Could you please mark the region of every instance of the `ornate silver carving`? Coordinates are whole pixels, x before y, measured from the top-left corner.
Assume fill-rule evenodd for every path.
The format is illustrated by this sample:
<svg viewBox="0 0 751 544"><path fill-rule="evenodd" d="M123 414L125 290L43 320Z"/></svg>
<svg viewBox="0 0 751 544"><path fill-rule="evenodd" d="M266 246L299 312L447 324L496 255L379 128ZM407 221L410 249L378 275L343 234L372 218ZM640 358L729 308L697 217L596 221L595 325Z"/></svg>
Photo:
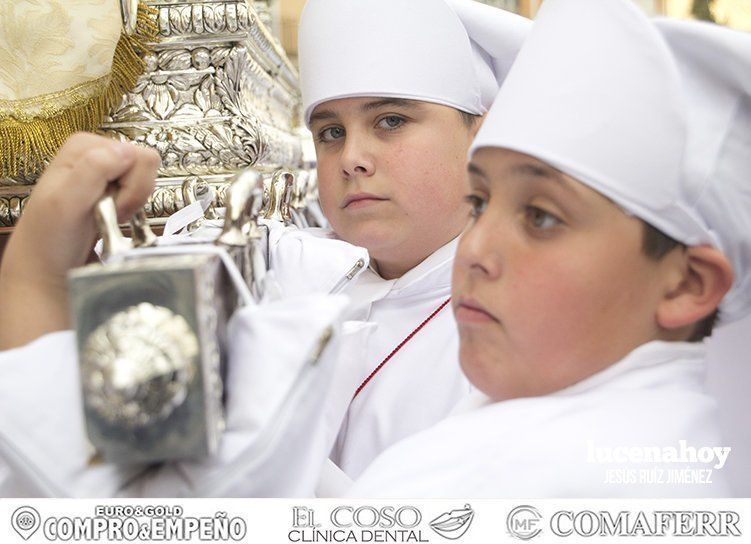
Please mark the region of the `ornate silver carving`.
<svg viewBox="0 0 751 544"><path fill-rule="evenodd" d="M136 30L138 6L138 0L120 0L121 13L123 24L123 28L127 34L132 35Z"/></svg>
<svg viewBox="0 0 751 544"><path fill-rule="evenodd" d="M186 176L200 176L220 190L237 171L251 166L265 170L299 167L302 163L300 139L297 130L300 104L297 73L249 0L146 0L146 4L156 9L160 40L153 53L145 56L146 70L132 91L124 96L122 103L102 125L99 131L119 139L132 141L156 149L162 158L157 187L145 208L148 216L158 223L185 205L179 188ZM0 195L0 228L14 225L21 213L21 201L12 200L36 180L4 178L0 182L9 192ZM131 0L122 0L126 6Z"/></svg>
<svg viewBox="0 0 751 544"><path fill-rule="evenodd" d="M223 229L216 241L217 245L224 247L233 259L255 298L260 300L262 293L262 283L267 269L268 259L264 252L268 249L268 231L260 228L257 221L263 195L263 177L253 170L246 170L237 176L226 191L226 209Z"/></svg>
<svg viewBox="0 0 751 544"><path fill-rule="evenodd" d="M264 180L263 186L265 207L261 212L261 216L265 219L279 221L288 224L291 222L290 209L290 204L295 182L295 177L291 172L280 170L273 174L273 176Z"/></svg>
<svg viewBox="0 0 751 544"><path fill-rule="evenodd" d="M169 309L144 302L116 313L92 332L86 340L81 358L82 383L87 404L108 423L129 428L143 427L165 419L186 400L189 385L195 376L198 341L186 320Z"/></svg>
<svg viewBox="0 0 751 544"><path fill-rule="evenodd" d="M271 0L254 0L254 7L260 19L266 27L271 28L273 27L273 16L271 10Z"/></svg>
<svg viewBox="0 0 751 544"><path fill-rule="evenodd" d="M228 286L219 283L227 284L226 277L222 282L218 282L219 275L214 274L206 276L196 287L198 306L204 310L200 314L199 333L201 337L201 359L203 363L204 407L206 419L214 423L207 428L208 441L216 446L225 427L225 420L223 407L225 366L223 362L223 348L222 344L225 340L225 334L226 322L229 318L230 312L228 308L233 308L234 304L227 301L220 305L217 304L217 295L229 298Z"/></svg>

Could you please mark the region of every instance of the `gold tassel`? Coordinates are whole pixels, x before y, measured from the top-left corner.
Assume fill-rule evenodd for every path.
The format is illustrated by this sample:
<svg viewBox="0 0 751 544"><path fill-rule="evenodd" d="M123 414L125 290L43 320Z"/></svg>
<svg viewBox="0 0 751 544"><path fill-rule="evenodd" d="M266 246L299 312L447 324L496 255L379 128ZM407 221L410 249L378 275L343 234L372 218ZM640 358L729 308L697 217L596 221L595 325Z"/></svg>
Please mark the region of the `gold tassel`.
<svg viewBox="0 0 751 544"><path fill-rule="evenodd" d="M0 117L0 177L31 176L41 171L71 134L80 131L92 131L98 128L106 116L121 103L123 95L131 90L145 70L144 54L154 52L148 42L156 42L158 38L157 11L140 1L138 7L136 30L132 35L122 33L115 49L111 73L95 81L62 93L69 99L73 96L73 104L68 108L43 107L40 115L34 116L14 113L5 117ZM99 87L93 95L81 95L81 87ZM42 97L43 102L54 101L54 95Z"/></svg>

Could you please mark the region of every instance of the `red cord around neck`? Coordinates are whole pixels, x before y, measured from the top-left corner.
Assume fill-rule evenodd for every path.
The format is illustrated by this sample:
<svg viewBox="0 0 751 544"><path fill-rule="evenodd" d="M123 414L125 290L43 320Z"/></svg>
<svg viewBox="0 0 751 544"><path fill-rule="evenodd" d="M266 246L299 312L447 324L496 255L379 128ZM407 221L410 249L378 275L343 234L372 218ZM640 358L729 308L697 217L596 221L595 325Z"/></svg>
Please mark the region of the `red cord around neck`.
<svg viewBox="0 0 751 544"><path fill-rule="evenodd" d="M451 299L450 298L445 301L429 316L390 352L383 360L360 385L355 392L352 398L353 401L363 389L393 356L405 345L429 322L448 305Z"/></svg>

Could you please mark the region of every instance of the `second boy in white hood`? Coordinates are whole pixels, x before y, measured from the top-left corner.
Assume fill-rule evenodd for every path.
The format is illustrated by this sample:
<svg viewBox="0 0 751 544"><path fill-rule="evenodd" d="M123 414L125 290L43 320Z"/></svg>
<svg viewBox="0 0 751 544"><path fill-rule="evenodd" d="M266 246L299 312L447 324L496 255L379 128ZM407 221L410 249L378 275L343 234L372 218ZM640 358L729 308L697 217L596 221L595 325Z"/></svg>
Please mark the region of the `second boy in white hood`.
<svg viewBox="0 0 751 544"><path fill-rule="evenodd" d="M308 0L302 15L299 38L301 86L305 121L314 135L321 204L333 230L294 232L281 237L272 257L277 276L287 294L343 292L353 299L350 317L376 324L361 359L344 362L331 394L352 399L331 456L349 477L356 477L384 448L444 418L470 387L456 365L458 339L449 305L451 269L458 236L467 222L469 209L463 201L466 190L466 151L532 23L524 18L468 0L437 1L433 0Z"/></svg>

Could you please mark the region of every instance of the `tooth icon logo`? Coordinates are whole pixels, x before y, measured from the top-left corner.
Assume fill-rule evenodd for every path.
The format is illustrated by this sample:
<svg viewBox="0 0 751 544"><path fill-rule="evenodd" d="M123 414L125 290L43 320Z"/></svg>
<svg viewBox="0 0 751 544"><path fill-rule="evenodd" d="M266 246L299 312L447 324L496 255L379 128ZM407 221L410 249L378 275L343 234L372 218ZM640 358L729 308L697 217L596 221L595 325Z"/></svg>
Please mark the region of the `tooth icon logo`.
<svg viewBox="0 0 751 544"><path fill-rule="evenodd" d="M442 537L451 540L456 540L462 537L470 527L475 514L469 504L466 504L463 509L457 509L444 513L432 520L429 524L432 530Z"/></svg>
<svg viewBox="0 0 751 544"><path fill-rule="evenodd" d="M40 516L36 509L29 506L22 506L15 510L11 517L11 524L15 531L25 540L27 540L36 532L40 525Z"/></svg>

